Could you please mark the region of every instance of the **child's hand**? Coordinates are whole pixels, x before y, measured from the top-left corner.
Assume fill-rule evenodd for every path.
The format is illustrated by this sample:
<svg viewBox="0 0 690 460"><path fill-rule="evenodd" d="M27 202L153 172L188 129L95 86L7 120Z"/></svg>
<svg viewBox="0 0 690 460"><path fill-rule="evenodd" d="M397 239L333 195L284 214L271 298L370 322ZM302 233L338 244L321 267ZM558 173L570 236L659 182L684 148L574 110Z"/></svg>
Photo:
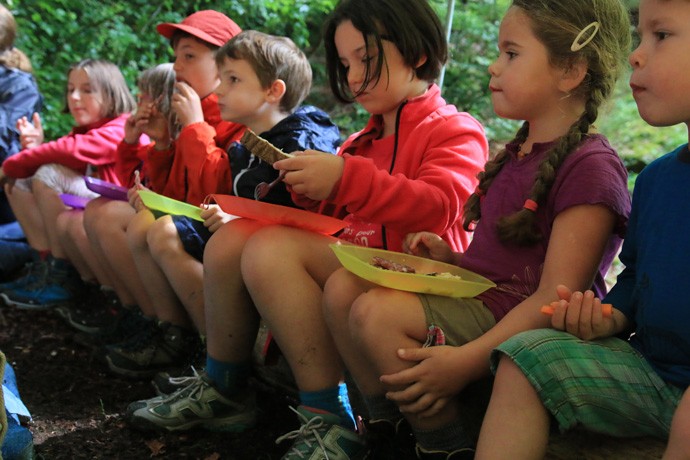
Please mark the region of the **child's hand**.
<svg viewBox="0 0 690 460"><path fill-rule="evenodd" d="M148 190L146 187L142 186L140 182L134 184L134 186L129 189L127 193L128 199L129 204L134 208L136 212L138 212L144 209L147 209L140 197L138 192L141 190Z"/></svg>
<svg viewBox="0 0 690 460"><path fill-rule="evenodd" d="M614 315L604 315L601 300L595 296L592 291L576 292L571 293L567 287L559 286L557 291L560 299L554 310L551 320L553 328L565 331L584 340L592 340L597 338L610 336L616 334Z"/></svg>
<svg viewBox="0 0 690 460"><path fill-rule="evenodd" d="M194 123L203 122L204 118L199 95L196 92L190 85L184 82L177 82L175 85L175 91L171 99L171 106L176 115L181 126L187 126Z"/></svg>
<svg viewBox="0 0 690 460"><path fill-rule="evenodd" d="M414 255L452 264L454 260L454 253L448 244L437 235L429 232L419 232L406 235L402 247L404 252Z"/></svg>
<svg viewBox="0 0 690 460"><path fill-rule="evenodd" d="M387 392L386 397L398 405L401 412L425 418L434 416L444 408L462 389L465 385L462 378L460 358L462 347L437 346L426 348L402 349L398 351L398 357L406 361L418 363L412 367L393 374L381 376L380 380L384 385L394 387L405 387L400 390Z"/></svg>
<svg viewBox="0 0 690 460"><path fill-rule="evenodd" d="M210 232L213 233L226 223L235 218L233 216L222 211L218 205L209 204L202 206L201 216L204 220L204 226L207 227Z"/></svg>
<svg viewBox="0 0 690 460"><path fill-rule="evenodd" d="M44 134L41 119L38 113L34 113L32 117L32 123L25 117L18 119L16 125L20 135L20 142L23 149L33 148L43 143L44 139Z"/></svg>
<svg viewBox="0 0 690 460"><path fill-rule="evenodd" d="M310 199L320 201L328 198L337 182L341 179L343 173L344 161L342 157L313 150L308 150L303 152L293 152L294 157L278 161L273 164L274 168L286 172L283 181L296 193L304 195Z"/></svg>

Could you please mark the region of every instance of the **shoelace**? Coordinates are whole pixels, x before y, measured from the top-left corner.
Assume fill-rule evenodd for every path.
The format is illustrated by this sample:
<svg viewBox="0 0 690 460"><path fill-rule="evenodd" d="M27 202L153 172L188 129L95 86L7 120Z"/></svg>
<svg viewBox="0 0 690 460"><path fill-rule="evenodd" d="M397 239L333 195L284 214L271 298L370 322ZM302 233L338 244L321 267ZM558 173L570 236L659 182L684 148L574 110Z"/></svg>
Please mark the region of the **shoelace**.
<svg viewBox="0 0 690 460"><path fill-rule="evenodd" d="M179 399L188 397L194 401L198 401L203 393L206 385L202 377L198 373L192 377L179 377L175 379L185 379L188 383L187 385L179 389L167 397L161 400L159 404L170 403Z"/></svg>
<svg viewBox="0 0 690 460"><path fill-rule="evenodd" d="M297 440L301 439L310 449L312 445L311 437L315 440L325 457L325 460L329 460L329 456L321 436L317 430L325 426L323 418L318 416L308 420L294 408L290 407L291 410L296 413L303 422L299 429L287 433L276 439L276 445L286 440L291 439ZM303 454L294 444L290 452L295 454L302 458L306 458Z"/></svg>
<svg viewBox="0 0 690 460"><path fill-rule="evenodd" d="M193 372L193 376L168 377L168 381L171 385L181 387L185 387L185 388L195 381L201 378L200 374L199 374L194 366L191 366Z"/></svg>

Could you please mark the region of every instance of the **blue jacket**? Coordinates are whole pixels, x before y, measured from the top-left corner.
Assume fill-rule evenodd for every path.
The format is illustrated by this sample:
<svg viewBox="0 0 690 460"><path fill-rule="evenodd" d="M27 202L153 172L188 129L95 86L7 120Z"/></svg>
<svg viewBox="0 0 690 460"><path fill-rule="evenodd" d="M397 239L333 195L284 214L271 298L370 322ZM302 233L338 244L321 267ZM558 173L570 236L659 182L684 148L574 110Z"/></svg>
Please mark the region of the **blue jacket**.
<svg viewBox="0 0 690 460"><path fill-rule="evenodd" d="M268 131L258 135L286 153L311 149L335 154L340 143L339 129L325 112L313 106L302 106ZM270 182L278 176L279 172L270 165L251 154L242 144L235 142L229 147L228 154L232 175L234 195L253 199L256 186L262 182ZM262 201L289 206L295 206L283 182L279 182Z"/></svg>
<svg viewBox="0 0 690 460"><path fill-rule="evenodd" d="M23 116L30 118L34 112L40 111L42 106L42 98L34 78L31 74L15 69L11 69L0 65L0 164L7 157L20 151L19 133L16 129L16 121Z"/></svg>

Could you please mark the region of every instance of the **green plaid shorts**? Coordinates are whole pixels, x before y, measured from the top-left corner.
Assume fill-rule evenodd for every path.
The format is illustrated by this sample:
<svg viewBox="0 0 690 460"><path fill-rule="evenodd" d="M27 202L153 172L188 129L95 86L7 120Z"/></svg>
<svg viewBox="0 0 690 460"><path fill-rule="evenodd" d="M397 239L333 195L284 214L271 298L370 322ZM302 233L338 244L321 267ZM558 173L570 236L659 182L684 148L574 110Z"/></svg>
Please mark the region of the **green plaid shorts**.
<svg viewBox="0 0 690 460"><path fill-rule="evenodd" d="M668 437L674 412L683 394L683 390L662 380L645 358L626 341L613 337L591 341L585 341L567 333L550 329L540 329L520 333L497 347L492 356L492 369L494 373L501 355L507 355L525 374L539 395L544 405L555 419L561 432L577 427L608 435L620 437L653 436L663 439Z"/></svg>

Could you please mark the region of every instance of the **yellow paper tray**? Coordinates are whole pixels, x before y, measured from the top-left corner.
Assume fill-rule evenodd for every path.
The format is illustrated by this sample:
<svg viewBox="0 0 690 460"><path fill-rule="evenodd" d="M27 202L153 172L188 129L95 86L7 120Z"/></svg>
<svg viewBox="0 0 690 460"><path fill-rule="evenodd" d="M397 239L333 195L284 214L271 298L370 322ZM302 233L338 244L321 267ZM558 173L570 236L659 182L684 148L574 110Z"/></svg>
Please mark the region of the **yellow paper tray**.
<svg viewBox="0 0 690 460"><path fill-rule="evenodd" d="M159 211L168 214L185 216L195 220L203 222L201 215L201 208L187 203L172 199L148 190L140 190L138 193L145 205L150 209Z"/></svg>
<svg viewBox="0 0 690 460"><path fill-rule="evenodd" d="M345 268L357 276L384 287L412 292L433 294L452 297L473 297L495 286L493 282L477 274L457 266L407 254L353 245L339 244L331 244L330 246L341 263ZM372 260L375 256L410 266L415 269L416 273L405 273L382 269L371 264ZM446 273L462 277L461 279L430 276L429 273Z"/></svg>

